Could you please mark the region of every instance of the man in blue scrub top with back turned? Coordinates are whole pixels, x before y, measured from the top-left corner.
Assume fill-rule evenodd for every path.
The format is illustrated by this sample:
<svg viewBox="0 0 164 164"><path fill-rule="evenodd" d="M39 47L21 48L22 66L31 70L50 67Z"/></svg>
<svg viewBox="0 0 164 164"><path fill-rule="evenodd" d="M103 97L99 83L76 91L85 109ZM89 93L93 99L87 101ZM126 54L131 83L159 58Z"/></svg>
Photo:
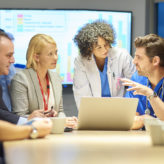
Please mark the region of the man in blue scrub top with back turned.
<svg viewBox="0 0 164 164"><path fill-rule="evenodd" d="M139 102L137 110L137 115L133 125L133 129L139 129L143 127L143 119L146 117L157 117L162 120L164 120L164 66L164 39L154 34L150 34L145 36L136 38L135 41L136 52L135 53L134 61L133 61L136 66L137 72L132 76L131 80L127 79L121 79L121 80L125 86L129 86L128 91L125 96L126 97L135 97L139 98Z"/></svg>

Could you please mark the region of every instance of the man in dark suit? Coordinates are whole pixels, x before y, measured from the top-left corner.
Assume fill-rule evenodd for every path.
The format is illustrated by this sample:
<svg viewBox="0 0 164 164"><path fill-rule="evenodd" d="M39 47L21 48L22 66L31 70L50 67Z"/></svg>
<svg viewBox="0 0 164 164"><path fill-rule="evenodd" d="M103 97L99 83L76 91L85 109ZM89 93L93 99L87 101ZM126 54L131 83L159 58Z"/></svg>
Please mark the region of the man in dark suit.
<svg viewBox="0 0 164 164"><path fill-rule="evenodd" d="M9 72L9 68L11 64L15 62L14 55L13 57L14 51L14 46L12 40L14 39L10 37L10 35L3 30L0 29L0 75L8 75ZM0 85L0 120L4 120L15 124L19 124L23 123L27 121L27 118L24 118L14 114L10 112L4 103L2 97L2 88ZM45 117L43 112L45 111L41 110L36 110L30 115L29 115L28 119L30 119L36 117Z"/></svg>
<svg viewBox="0 0 164 164"><path fill-rule="evenodd" d="M0 85L0 120L4 120L12 123L17 124L18 120L19 120L19 116L10 112L9 112L2 99L2 89Z"/></svg>
<svg viewBox="0 0 164 164"><path fill-rule="evenodd" d="M11 63L14 63L14 56L13 58L14 50L14 46L12 42L12 40L7 33L6 33L2 30L0 30L0 61L0 75L7 75L9 72L9 67ZM17 124L18 120L19 120L19 116L16 115L10 112L9 112L2 99L2 88L0 85L0 120L2 120L9 121L9 122Z"/></svg>
<svg viewBox="0 0 164 164"><path fill-rule="evenodd" d="M2 88L0 85L0 164L4 164L5 163L4 158L3 146L1 142L1 141L23 139L31 137L32 138L43 137L50 133L51 127L52 126L50 121L46 120L42 120L34 122L32 126L22 126L22 130L21 132L19 127L18 129L17 126L10 123L18 124L23 122L19 121L23 118L19 116L10 112L4 103L2 97ZM9 68L12 63L14 63L14 55L13 57L14 51L14 46L10 37L5 31L0 29L0 75L8 75L9 71ZM37 110L32 113L28 118L29 119L33 118L34 117L45 117L43 112L45 111L41 110ZM25 118L24 119L24 121L27 121L27 118ZM34 132L35 130L35 134L34 136ZM36 134L37 131L37 136Z"/></svg>

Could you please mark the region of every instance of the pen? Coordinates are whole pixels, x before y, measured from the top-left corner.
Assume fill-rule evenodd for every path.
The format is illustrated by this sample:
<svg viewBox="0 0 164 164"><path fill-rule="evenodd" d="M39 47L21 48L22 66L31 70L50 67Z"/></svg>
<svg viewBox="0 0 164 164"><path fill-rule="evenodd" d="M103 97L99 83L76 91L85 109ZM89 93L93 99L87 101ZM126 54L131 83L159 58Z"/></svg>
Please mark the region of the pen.
<svg viewBox="0 0 164 164"><path fill-rule="evenodd" d="M45 111L44 114L47 114L52 112L53 108L53 106L51 106L51 110L49 111Z"/></svg>
<svg viewBox="0 0 164 164"><path fill-rule="evenodd" d="M44 112L44 114L47 114L51 112L52 111L48 111Z"/></svg>
<svg viewBox="0 0 164 164"><path fill-rule="evenodd" d="M113 77L115 80L115 73L113 71Z"/></svg>

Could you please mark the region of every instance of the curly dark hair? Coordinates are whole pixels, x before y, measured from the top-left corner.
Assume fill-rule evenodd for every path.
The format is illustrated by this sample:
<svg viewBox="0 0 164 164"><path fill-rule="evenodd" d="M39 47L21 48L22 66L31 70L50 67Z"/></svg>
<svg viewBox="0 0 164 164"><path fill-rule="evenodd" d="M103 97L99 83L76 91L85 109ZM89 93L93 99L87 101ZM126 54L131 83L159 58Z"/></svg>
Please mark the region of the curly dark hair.
<svg viewBox="0 0 164 164"><path fill-rule="evenodd" d="M109 24L103 20L97 20L97 21L90 23L88 23L81 28L78 32L74 39L75 44L77 45L80 51L80 53L83 57L87 57L89 59L91 57L93 49L93 45L96 44L97 44L98 37L102 37L111 47L112 42L113 44L115 39L115 34L112 25Z"/></svg>

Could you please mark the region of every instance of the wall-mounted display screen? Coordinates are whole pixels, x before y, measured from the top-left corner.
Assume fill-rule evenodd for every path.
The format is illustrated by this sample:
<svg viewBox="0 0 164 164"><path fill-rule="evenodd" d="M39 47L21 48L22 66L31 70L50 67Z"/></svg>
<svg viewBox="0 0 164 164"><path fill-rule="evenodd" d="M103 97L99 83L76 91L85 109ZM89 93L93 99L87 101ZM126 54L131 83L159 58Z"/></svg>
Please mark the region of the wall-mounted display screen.
<svg viewBox="0 0 164 164"><path fill-rule="evenodd" d="M18 67L19 64L24 65L26 64L26 53L27 47L32 36L38 33L44 33L52 36L57 43L59 57L56 69L53 71L57 71L60 75L63 81L63 84L72 84L74 68L74 59L79 53L78 49L74 43L73 39L80 27L89 22L96 21L94 20L102 19L112 24L114 28L116 35L116 42L114 46L122 47L126 49L131 53L131 32L132 12L111 11L89 10L84 10L56 9L52 10L44 9L0 9L0 27L6 31L12 33L15 39L14 43L15 47L15 63Z"/></svg>
<svg viewBox="0 0 164 164"><path fill-rule="evenodd" d="M157 4L157 34L162 37L164 38L164 2L161 2Z"/></svg>

